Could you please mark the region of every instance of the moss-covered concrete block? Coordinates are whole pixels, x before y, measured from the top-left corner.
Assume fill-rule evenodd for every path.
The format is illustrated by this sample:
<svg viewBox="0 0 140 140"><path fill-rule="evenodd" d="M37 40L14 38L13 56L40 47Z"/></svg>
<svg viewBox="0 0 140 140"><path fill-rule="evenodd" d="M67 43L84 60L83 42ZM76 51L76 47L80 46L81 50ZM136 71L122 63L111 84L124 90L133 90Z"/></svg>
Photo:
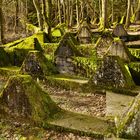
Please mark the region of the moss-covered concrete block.
<svg viewBox="0 0 140 140"><path fill-rule="evenodd" d="M90 26L87 22L88 21L83 21L79 27L77 35L78 37L79 42L82 44L87 44L92 43L92 34Z"/></svg>
<svg viewBox="0 0 140 140"><path fill-rule="evenodd" d="M113 30L113 34L118 37L123 37L128 35L127 32L124 27L123 24L117 24L115 28Z"/></svg>
<svg viewBox="0 0 140 140"><path fill-rule="evenodd" d="M21 67L20 73L25 74L29 74L34 77L41 77L43 76L52 74L57 73L57 71L55 67L52 62L51 62L43 55L44 54L38 51L30 51L28 54L28 55L24 61Z"/></svg>
<svg viewBox="0 0 140 140"><path fill-rule="evenodd" d="M71 62L73 61L72 57L75 56L81 56L80 52L79 52L75 46L75 45L69 33L66 33L63 37L61 41L60 42L58 47L54 53L54 61L59 72L62 73L68 73L73 74L74 72L75 67L73 63Z"/></svg>
<svg viewBox="0 0 140 140"><path fill-rule="evenodd" d="M126 138L132 138L139 139L140 137L140 132L139 134L140 128L140 94L136 96L134 101L130 104L129 109L128 111L124 112L123 116L119 118L116 118L116 122L117 132L118 136Z"/></svg>
<svg viewBox="0 0 140 140"><path fill-rule="evenodd" d="M117 56L105 56L102 63L101 62L101 66L97 70L95 74L91 80L93 83L94 84L98 86L109 88L121 88L119 87L123 88L125 87L126 88L131 88L135 86L135 84L134 83L131 75L128 68L125 65L121 59Z"/></svg>
<svg viewBox="0 0 140 140"><path fill-rule="evenodd" d="M43 91L42 90L38 85L32 78L31 76L27 75L17 75L19 76L14 76L9 79L3 91L1 92L0 97L0 107L3 111L12 116L26 117L29 118L33 119L35 121L39 121L49 117L53 116L53 114L59 110L60 110L56 105L51 99L47 93Z"/></svg>
<svg viewBox="0 0 140 140"><path fill-rule="evenodd" d="M114 38L114 40L111 45L108 49L107 51L107 55L119 56L122 60L129 62L131 59L131 54L128 49L125 45L125 44L122 40L118 38Z"/></svg>
<svg viewBox="0 0 140 140"><path fill-rule="evenodd" d="M27 75L17 75L19 76L14 76L9 79L5 87L1 93L0 96L0 107L3 111L12 116L23 117L34 120L35 121L41 121L46 118L51 117L57 112L60 110L56 105L51 99L48 94L41 89L38 85L32 78L31 76Z"/></svg>
<svg viewBox="0 0 140 140"><path fill-rule="evenodd" d="M97 41L95 45L95 46L97 53L97 57L99 58L103 58L106 53L106 52L112 43L114 39L113 38L111 35L105 34L101 36Z"/></svg>

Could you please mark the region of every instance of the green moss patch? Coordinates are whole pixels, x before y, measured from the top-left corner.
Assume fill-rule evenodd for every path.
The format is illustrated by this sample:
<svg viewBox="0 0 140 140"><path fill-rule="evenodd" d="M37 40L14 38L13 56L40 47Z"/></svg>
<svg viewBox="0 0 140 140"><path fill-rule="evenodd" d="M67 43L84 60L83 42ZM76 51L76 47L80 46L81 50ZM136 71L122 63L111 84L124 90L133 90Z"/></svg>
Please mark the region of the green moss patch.
<svg viewBox="0 0 140 140"><path fill-rule="evenodd" d="M38 51L30 51L28 55L24 61L21 67L20 73L21 72L22 74L26 74L27 73L33 76L38 77L52 74L57 73L57 71L55 67L43 54L44 53L42 53Z"/></svg>
<svg viewBox="0 0 140 140"><path fill-rule="evenodd" d="M106 56L106 58L105 56L101 65L97 70L95 74L91 80L91 84L93 81L93 85L94 84L101 87L114 88L131 88L135 87L135 85L131 75L128 68L118 56Z"/></svg>
<svg viewBox="0 0 140 140"><path fill-rule="evenodd" d="M75 71L76 74L86 77L91 77L95 72L97 68L97 59L95 57L93 58L77 57L73 57L73 62L76 68Z"/></svg>
<svg viewBox="0 0 140 140"><path fill-rule="evenodd" d="M139 119L140 103L140 96L139 94L131 104L128 111L124 113L122 117L120 119L119 117L116 124L117 128L118 136L120 136L126 138L134 138L138 139L140 137L139 130Z"/></svg>
<svg viewBox="0 0 140 140"><path fill-rule="evenodd" d="M8 66L10 67L0 67L0 75L6 77L12 76L13 75L17 75L19 73L20 67L12 66Z"/></svg>
<svg viewBox="0 0 140 140"><path fill-rule="evenodd" d="M47 40L47 36L45 32L39 32L31 36L26 38L22 41L21 40L15 41L20 43L16 44L14 43L16 42L9 43L4 46L9 50L10 48L10 50L14 50L15 48L22 49L34 49L34 38L37 38L40 44L49 42ZM16 45L13 45L14 44Z"/></svg>
<svg viewBox="0 0 140 140"><path fill-rule="evenodd" d="M0 47L0 66L5 66L10 65L10 59L8 54L4 49L3 47Z"/></svg>
<svg viewBox="0 0 140 140"><path fill-rule="evenodd" d="M112 36L107 34L108 35L104 34L106 35L103 34L97 41L95 45L95 47L97 51L97 57L102 58L105 56L106 52L112 43L113 41L113 37Z"/></svg>
<svg viewBox="0 0 140 140"><path fill-rule="evenodd" d="M96 50L94 44L80 44L82 45L77 45L76 47L81 54L86 57L90 57L95 56L97 57Z"/></svg>
<svg viewBox="0 0 140 140"><path fill-rule="evenodd" d="M42 90L34 80L32 80L31 76L27 75L17 75L19 76L14 76L9 79L5 87L1 93L0 96L0 104L1 104L0 108L7 113L12 116L18 116L30 118L35 121L38 122L43 121L43 120L53 116L54 114L60 110L56 105L51 99L47 93L43 91Z"/></svg>

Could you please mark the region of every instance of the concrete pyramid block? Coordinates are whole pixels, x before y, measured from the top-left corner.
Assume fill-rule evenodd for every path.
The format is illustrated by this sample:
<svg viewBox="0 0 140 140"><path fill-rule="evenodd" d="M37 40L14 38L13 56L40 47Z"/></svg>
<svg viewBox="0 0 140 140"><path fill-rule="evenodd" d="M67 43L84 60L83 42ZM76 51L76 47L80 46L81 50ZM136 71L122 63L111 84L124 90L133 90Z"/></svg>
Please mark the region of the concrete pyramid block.
<svg viewBox="0 0 140 140"><path fill-rule="evenodd" d="M127 66L125 66L122 60L117 56L105 56L102 62L100 67L99 68L96 72L93 78L91 79L94 84L101 87L110 88L120 88L118 87L125 88L123 87L127 88L130 88L134 86L135 85L132 79L131 75L129 71L129 69L127 69Z"/></svg>
<svg viewBox="0 0 140 140"><path fill-rule="evenodd" d="M78 31L77 35L80 42L80 43L85 44L93 43L92 42L92 34L90 26L87 22L88 21L83 21L78 30Z"/></svg>
<svg viewBox="0 0 140 140"><path fill-rule="evenodd" d="M44 92L38 84L34 81L30 75L17 75L19 76L10 77L4 89L1 94L0 99L0 107L1 113L5 112L10 115L13 116L21 117L31 119L35 121L41 121L46 118L51 117L60 110L57 106L51 99L48 94L49 93Z"/></svg>
<svg viewBox="0 0 140 140"><path fill-rule="evenodd" d="M95 45L95 46L97 53L97 57L99 58L103 58L106 53L106 52L111 44L112 44L113 40L113 37L112 36L107 34L108 35L104 34L106 35L102 35L97 41Z"/></svg>
<svg viewBox="0 0 140 140"><path fill-rule="evenodd" d="M51 73L56 73L57 71L55 67L43 54L44 53L42 53L38 51L30 51L24 61L21 67L20 73L25 74L30 74L32 76L38 77L53 74Z"/></svg>
<svg viewBox="0 0 140 140"><path fill-rule="evenodd" d="M116 122L117 132L118 136L123 137L129 138L138 139L140 138L140 132L139 134L140 130L140 94L138 94L130 105L128 110L129 111L125 112L124 113L121 117L117 118L116 117Z"/></svg>
<svg viewBox="0 0 140 140"><path fill-rule="evenodd" d="M116 40L115 38L111 45L108 49L107 51L107 55L118 56L122 59L126 61L130 61L131 57L130 59L131 55L131 54L128 49L125 45L125 44L121 39L117 38Z"/></svg>
<svg viewBox="0 0 140 140"><path fill-rule="evenodd" d="M118 37L121 37L129 35L127 33L127 32L124 27L123 24L117 24L115 28L113 30L113 34Z"/></svg>

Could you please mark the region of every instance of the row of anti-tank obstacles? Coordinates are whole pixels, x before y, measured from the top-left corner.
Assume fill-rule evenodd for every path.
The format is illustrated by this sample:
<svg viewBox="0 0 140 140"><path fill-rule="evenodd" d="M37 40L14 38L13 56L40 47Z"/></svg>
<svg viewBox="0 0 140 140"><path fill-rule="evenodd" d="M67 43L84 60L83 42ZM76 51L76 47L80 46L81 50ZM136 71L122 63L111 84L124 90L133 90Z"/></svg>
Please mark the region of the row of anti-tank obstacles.
<svg viewBox="0 0 140 140"><path fill-rule="evenodd" d="M74 57L83 57L79 50L75 47L74 38L68 33L64 35L64 36L55 52L54 57L54 62L56 66L56 70L53 64L45 57L41 48L38 48L39 51L29 51L28 55L22 65L19 73L23 75L14 76L9 79L7 84L3 90L0 96L0 104L1 102L0 110L2 113L1 115L5 113L15 116L20 116L24 117L29 118L36 122L46 123L46 125L57 125L52 123L48 121L50 118L55 120L54 116L60 116L67 113L59 108L50 98L39 86L33 79L42 79L46 74L59 72L60 73L74 74L75 66L72 62ZM114 39L110 34L105 33L97 42L94 49L98 52L93 54L88 58L96 58L96 64L94 61L94 65L99 65L95 70L93 76L89 79L89 84L93 84L94 88L99 87L102 89L110 89L115 90L119 89L121 93L121 89L127 92L127 88L129 91L135 89L135 84L133 80L128 67L126 64L130 62L134 59L127 48L122 40L118 38ZM129 110L122 115L119 119L117 116L114 116L115 120L114 121L115 126L113 126L109 129L111 123L106 124L106 122L102 121L103 125L107 124L107 128L98 131L94 130L94 127L86 130L84 129L80 130L85 133L97 137L101 137L106 136L111 133L112 129L116 127L112 133L117 135L119 137L133 137L138 138L140 126L139 125L139 112L140 108L139 101L139 95L137 95L133 102L130 106ZM67 131L73 131L78 128L71 128ZM61 128L62 127L66 127L59 124ZM80 123L84 123L84 120ZM92 123L93 126L94 124L91 120ZM80 131L79 129L76 131ZM32 80L31 75L33 78Z"/></svg>

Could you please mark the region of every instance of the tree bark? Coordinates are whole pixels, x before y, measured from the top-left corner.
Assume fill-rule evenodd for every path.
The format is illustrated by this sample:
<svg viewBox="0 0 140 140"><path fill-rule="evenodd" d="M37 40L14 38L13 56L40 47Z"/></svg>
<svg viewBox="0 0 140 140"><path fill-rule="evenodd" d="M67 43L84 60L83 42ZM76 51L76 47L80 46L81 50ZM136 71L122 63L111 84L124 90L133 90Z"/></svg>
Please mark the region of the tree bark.
<svg viewBox="0 0 140 140"><path fill-rule="evenodd" d="M62 22L62 21L61 8L61 4L60 0L58 0L58 8L59 20L60 25Z"/></svg>
<svg viewBox="0 0 140 140"><path fill-rule="evenodd" d="M66 5L64 0L63 3L63 22L66 23Z"/></svg>
<svg viewBox="0 0 140 140"><path fill-rule="evenodd" d="M15 20L14 31L16 35L18 33L18 29L19 19L18 15L19 17L19 1L17 0L15 0Z"/></svg>
<svg viewBox="0 0 140 140"><path fill-rule="evenodd" d="M131 0L128 0L127 9L126 24L125 22L126 29L127 28L128 28L130 24L130 20L131 12Z"/></svg>
<svg viewBox="0 0 140 140"><path fill-rule="evenodd" d="M102 0L102 15L101 24L103 25L101 25L103 29L107 28L108 27L107 16L107 0Z"/></svg>
<svg viewBox="0 0 140 140"><path fill-rule="evenodd" d="M48 0L47 3L48 1L48 34L50 42L52 41L52 36L51 32L52 26L52 0Z"/></svg>
<svg viewBox="0 0 140 140"><path fill-rule="evenodd" d="M4 30L3 23L3 15L2 6L3 0L0 0L0 41L3 45L4 41L4 31L3 28Z"/></svg>
<svg viewBox="0 0 140 140"><path fill-rule="evenodd" d="M76 13L77 25L79 25L79 0L76 0Z"/></svg>
<svg viewBox="0 0 140 140"><path fill-rule="evenodd" d="M33 1L37 14L38 21L40 30L43 31L43 19L40 6L39 1L40 0L33 0Z"/></svg>
<svg viewBox="0 0 140 140"><path fill-rule="evenodd" d="M73 21L73 13L74 9L73 11L73 5L74 1L72 0L70 0L70 21L69 26L72 27Z"/></svg>
<svg viewBox="0 0 140 140"><path fill-rule="evenodd" d="M140 0L138 1L138 5L135 16L136 16L135 19L136 23L138 21L140 21Z"/></svg>
<svg viewBox="0 0 140 140"><path fill-rule="evenodd" d="M114 0L112 0L112 20L111 18L113 24L114 20Z"/></svg>

